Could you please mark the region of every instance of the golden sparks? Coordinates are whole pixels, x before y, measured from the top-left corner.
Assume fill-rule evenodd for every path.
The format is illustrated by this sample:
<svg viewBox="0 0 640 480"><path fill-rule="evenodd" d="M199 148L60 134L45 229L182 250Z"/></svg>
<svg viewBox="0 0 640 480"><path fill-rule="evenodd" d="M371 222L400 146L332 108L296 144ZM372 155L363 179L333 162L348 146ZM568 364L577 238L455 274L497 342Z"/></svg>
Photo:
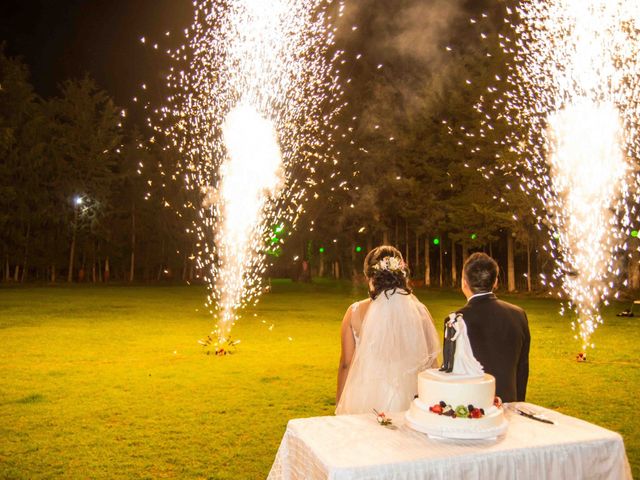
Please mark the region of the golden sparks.
<svg viewBox="0 0 640 480"><path fill-rule="evenodd" d="M621 260L630 253L629 243L632 226L638 224L639 179L637 161L640 157L640 139L638 135L640 112L640 3L634 0L522 0L515 9L507 9L507 19L513 35L498 35L499 46L512 61L507 67L507 78L496 77L496 87L491 87L475 108L484 116L478 131L484 139L499 121L510 125L505 138L496 140L497 144L510 146L516 161L507 167L520 172L522 190L540 200L542 211L533 210L539 222L552 232L545 250L550 252L556 263L553 278L542 280L551 288L560 287L559 294L569 300L560 311L571 310L575 318L572 325L583 347L593 347L591 337L597 325L602 323L600 308L619 286L626 286L626 280L622 280Z"/></svg>
<svg viewBox="0 0 640 480"><path fill-rule="evenodd" d="M214 333L221 342L228 337L242 307L256 303L264 290L263 276L267 268L267 252L276 250L293 228L316 181L312 174L320 163L337 164L337 154L331 150L336 129L334 119L343 105L337 60L343 53L335 47L336 19L343 14L343 2L327 0L195 0L193 25L185 31L185 44L169 52L173 65L166 79L170 94L164 107L158 110L160 119L153 128L167 135L180 157L176 176L183 179L187 189L201 198L199 204L191 205L195 212L192 230L198 238L197 262L209 287L207 309L218 320Z"/></svg>

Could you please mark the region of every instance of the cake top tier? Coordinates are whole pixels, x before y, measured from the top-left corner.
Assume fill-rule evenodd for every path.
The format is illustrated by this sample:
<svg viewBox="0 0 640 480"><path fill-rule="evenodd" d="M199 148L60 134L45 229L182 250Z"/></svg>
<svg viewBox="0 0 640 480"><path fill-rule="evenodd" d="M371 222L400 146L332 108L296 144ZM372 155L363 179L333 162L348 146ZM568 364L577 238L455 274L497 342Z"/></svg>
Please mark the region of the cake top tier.
<svg viewBox="0 0 640 480"><path fill-rule="evenodd" d="M468 378L461 378L454 374L448 374L440 372L434 369L430 369L420 373L418 377L418 398L428 406L434 405L442 401L454 407L461 405L465 406L472 405L478 408L488 409L493 405L495 394L495 378L489 374L484 374L480 377Z"/></svg>
<svg viewBox="0 0 640 480"><path fill-rule="evenodd" d="M437 369L429 369L420 373L419 377L436 381L448 383L467 384L495 383L495 378L491 375L487 373L483 373L480 375L470 375L451 373L444 372Z"/></svg>

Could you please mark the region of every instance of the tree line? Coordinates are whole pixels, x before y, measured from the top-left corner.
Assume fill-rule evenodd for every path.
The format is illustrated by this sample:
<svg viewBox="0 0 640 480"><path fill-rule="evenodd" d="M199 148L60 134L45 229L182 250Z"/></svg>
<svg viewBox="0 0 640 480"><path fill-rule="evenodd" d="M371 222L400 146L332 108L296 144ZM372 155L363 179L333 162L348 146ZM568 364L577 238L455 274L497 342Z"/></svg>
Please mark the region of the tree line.
<svg viewBox="0 0 640 480"><path fill-rule="evenodd" d="M0 55L0 246L2 257L0 271L4 282L41 281L54 283L63 280L69 282L123 280L152 280L193 275L184 253L190 250L190 240L183 234L184 228L173 213L161 207L172 188L164 189L160 170L155 166L169 155L161 149L141 148L143 136L136 130L124 127L124 111L88 76L63 82L56 97L45 99L36 94L29 80L28 67L19 59L9 57L2 47ZM139 173L144 166L144 176Z"/></svg>
<svg viewBox="0 0 640 480"><path fill-rule="evenodd" d="M478 139L460 135L468 125L478 124L482 114L472 108L501 64L500 51L487 58L485 50L462 38L456 51L435 69L391 57L381 71L366 62L355 63L350 74L355 86L348 91L346 115L358 115L355 129L337 140L342 178L347 179L347 188L336 188L331 182L320 182L318 200L312 201L276 256L271 257L271 275L299 277L313 275L359 279L363 257L370 248L381 243L398 245L408 259L417 285L459 285L461 265L470 251L483 250L495 256L504 268L503 282L511 290L536 288L532 281L549 260L541 248L543 239L529 213L533 202L516 187L515 178L503 174L488 176L478 172L498 167L511 155L507 146L499 144L500 129ZM195 240L189 233L188 211L177 215L173 206L187 203L180 180L167 178L176 154L158 143L148 143L118 105L88 77L64 81L55 98L40 98L30 84L27 65L0 50L0 247L3 255L0 270L4 282L75 282L197 280L198 272L194 256ZM470 147L480 154L469 155ZM330 175L320 169L317 175Z"/></svg>

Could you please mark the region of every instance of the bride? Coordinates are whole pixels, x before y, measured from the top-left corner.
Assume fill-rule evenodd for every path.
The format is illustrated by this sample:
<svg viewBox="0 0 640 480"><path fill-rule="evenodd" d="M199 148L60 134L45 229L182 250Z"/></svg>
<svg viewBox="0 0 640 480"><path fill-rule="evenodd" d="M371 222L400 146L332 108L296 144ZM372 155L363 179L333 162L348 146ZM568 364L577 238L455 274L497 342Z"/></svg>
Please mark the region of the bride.
<svg viewBox="0 0 640 480"><path fill-rule="evenodd" d="M342 349L338 373L337 402L336 414L368 413L374 409L387 412L395 412L407 410L417 391L417 374L422 370L436 366L436 360L440 349L438 336L427 308L413 295L409 286L408 269L397 249L390 246L380 246L368 253L364 263L364 272L369 284L369 299L354 303L347 311L342 322L341 335Z"/></svg>

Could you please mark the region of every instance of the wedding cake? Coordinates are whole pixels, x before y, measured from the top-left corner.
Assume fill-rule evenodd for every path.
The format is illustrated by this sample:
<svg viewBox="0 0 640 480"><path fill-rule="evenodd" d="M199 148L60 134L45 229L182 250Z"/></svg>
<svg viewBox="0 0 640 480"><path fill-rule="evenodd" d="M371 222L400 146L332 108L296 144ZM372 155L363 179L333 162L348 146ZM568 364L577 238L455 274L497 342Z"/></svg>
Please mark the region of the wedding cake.
<svg viewBox="0 0 640 480"><path fill-rule="evenodd" d="M466 332L466 326L461 315L453 313L445 324L445 333L444 364L440 370L430 369L420 373L418 377L418 396L413 401L406 415L408 425L414 429L436 437L468 439L477 439L492 438L504 434L508 425L504 415L500 399L495 396L495 377L484 372L482 367L473 356Z"/></svg>

